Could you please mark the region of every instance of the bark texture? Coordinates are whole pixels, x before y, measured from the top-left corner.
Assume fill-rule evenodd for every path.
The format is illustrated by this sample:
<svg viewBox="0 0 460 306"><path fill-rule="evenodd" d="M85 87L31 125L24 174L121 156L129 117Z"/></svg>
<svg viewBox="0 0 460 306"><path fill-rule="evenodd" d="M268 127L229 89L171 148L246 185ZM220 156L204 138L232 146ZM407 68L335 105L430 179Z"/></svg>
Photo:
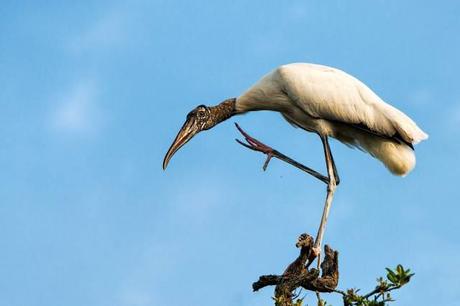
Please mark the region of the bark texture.
<svg viewBox="0 0 460 306"><path fill-rule="evenodd" d="M296 246L300 249L300 254L286 269L282 275L266 275L260 276L258 281L254 282L252 286L255 292L267 286L275 286L275 304L278 306L293 306L294 292L298 287L315 292L332 292L337 287L339 278L338 257L338 253L325 244L324 251L324 259L320 266L321 268L321 274L316 268L308 269L308 262L314 242L313 238L307 234L302 234L298 239Z"/></svg>

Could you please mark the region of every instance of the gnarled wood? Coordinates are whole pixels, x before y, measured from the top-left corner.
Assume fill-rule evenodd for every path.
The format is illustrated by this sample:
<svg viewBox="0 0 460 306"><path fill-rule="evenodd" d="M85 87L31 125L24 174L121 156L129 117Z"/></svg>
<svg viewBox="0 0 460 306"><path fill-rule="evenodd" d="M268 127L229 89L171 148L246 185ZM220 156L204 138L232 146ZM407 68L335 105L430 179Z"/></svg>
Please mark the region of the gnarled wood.
<svg viewBox="0 0 460 306"><path fill-rule="evenodd" d="M282 275L266 275L260 276L258 281L254 282L252 286L255 292L267 286L275 286L275 300L277 306L293 306L293 294L296 289L300 287L310 291L321 292L332 292L337 287L339 278L338 263L338 252L333 250L327 245L324 247L325 257L321 265L321 276L317 269L308 269L306 265L314 242L313 238L307 234L303 234L299 236L296 246L301 249L299 256L287 267Z"/></svg>

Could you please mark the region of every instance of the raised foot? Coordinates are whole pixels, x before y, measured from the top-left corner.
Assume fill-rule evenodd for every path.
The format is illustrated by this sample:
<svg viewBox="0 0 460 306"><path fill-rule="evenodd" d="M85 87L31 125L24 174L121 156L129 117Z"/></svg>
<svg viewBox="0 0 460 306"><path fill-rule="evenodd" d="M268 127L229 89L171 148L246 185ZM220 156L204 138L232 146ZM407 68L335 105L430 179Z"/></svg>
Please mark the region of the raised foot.
<svg viewBox="0 0 460 306"><path fill-rule="evenodd" d="M330 183L329 182L329 178L314 170L306 166L301 164L276 150L252 137L248 134L236 123L235 124L239 132L245 137L246 143L238 139L235 140L243 146L250 149L254 151L261 152L267 155L267 157L263 167L264 172L273 156L278 159L279 159L309 174L326 184Z"/></svg>
<svg viewBox="0 0 460 306"><path fill-rule="evenodd" d="M247 143L247 144L238 139L235 139L238 143L252 150L256 151L261 152L267 155L267 158L264 164L263 169L265 171L271 159L274 155L276 151L272 148L252 137L247 133L236 123L235 122L235 126L244 137Z"/></svg>

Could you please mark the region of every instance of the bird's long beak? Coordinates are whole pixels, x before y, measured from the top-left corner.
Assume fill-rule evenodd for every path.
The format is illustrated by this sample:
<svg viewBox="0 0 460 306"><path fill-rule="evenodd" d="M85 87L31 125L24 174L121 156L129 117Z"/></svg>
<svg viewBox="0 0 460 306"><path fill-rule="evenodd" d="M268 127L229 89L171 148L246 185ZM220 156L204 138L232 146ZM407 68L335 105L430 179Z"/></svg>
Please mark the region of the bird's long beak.
<svg viewBox="0 0 460 306"><path fill-rule="evenodd" d="M195 123L195 119L192 117L186 121L177 135L174 141L166 154L164 158L163 165L163 170L165 170L169 162L173 155L195 135L200 131Z"/></svg>

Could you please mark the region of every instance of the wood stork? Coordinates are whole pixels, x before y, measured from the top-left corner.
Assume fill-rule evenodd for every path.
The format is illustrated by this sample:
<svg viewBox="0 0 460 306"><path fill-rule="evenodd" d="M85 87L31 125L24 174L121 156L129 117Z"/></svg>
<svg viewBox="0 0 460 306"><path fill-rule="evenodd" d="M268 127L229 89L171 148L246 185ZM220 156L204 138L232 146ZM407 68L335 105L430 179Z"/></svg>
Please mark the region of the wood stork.
<svg viewBox="0 0 460 306"><path fill-rule="evenodd" d="M266 75L239 97L228 99L215 106L198 106L187 115L187 119L164 158L163 168L165 170L173 154L178 150L200 131L207 130L230 117L252 111L267 110L279 112L290 123L307 131L316 133L322 140L328 176L324 176L313 170L303 166L306 171L327 184L327 195L322 217L313 249L313 259L320 254L321 243L334 191L339 182L339 178L328 141L328 137L334 138L345 144L363 149L379 160L395 175L403 176L409 173L415 166L415 157L413 145L429 137L408 116L394 107L386 103L369 88L356 78L338 69L321 65L304 63L294 63L281 66ZM251 137L240 129L251 148L270 155L274 150ZM296 162L276 151L278 157L292 164Z"/></svg>

